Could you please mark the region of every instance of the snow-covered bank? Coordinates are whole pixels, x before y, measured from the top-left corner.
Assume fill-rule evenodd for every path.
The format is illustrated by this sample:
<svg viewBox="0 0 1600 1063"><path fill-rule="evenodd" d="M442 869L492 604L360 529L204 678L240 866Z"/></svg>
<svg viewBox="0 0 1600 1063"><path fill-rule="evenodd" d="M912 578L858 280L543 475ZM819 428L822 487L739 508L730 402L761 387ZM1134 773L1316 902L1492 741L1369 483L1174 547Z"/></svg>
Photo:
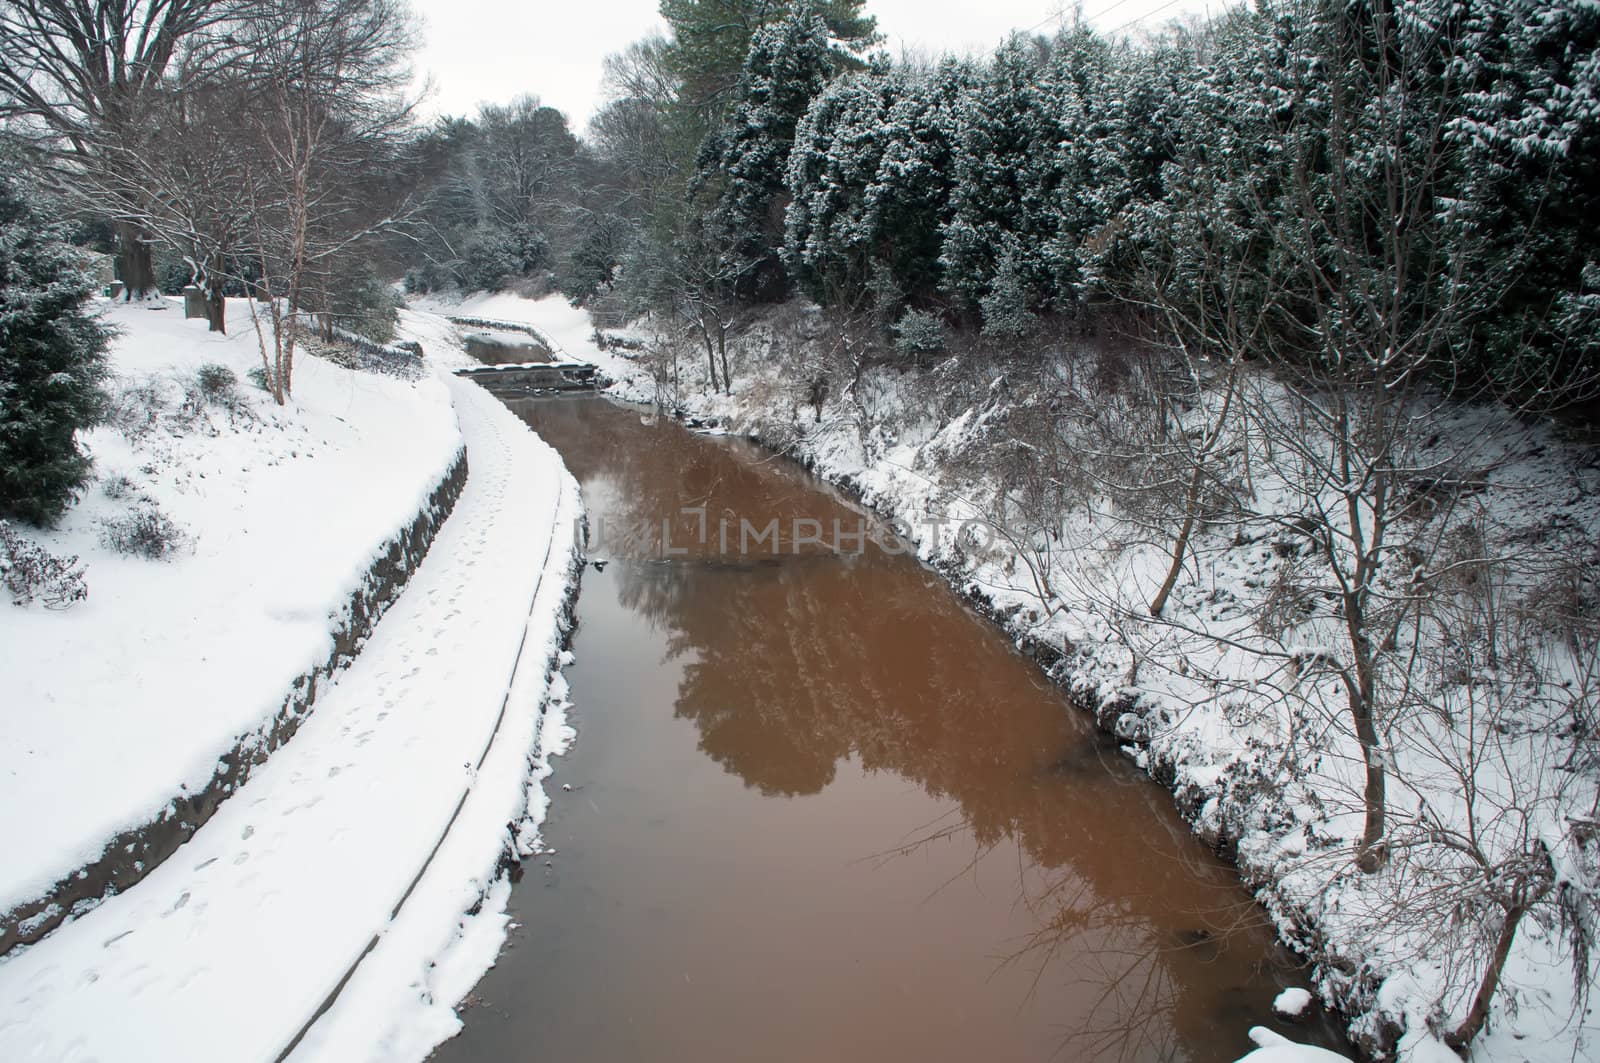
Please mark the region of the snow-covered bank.
<svg viewBox="0 0 1600 1063"><path fill-rule="evenodd" d="M50 929L71 906L126 887L166 856L264 754L291 734L323 673L361 637L423 551L465 474L461 437L445 386L433 377L411 380L348 369L313 356L299 360L293 409L281 410L246 378L261 359L245 303L230 304L231 337L211 334L204 321L183 319L180 302L165 300L150 304L102 304L102 313L121 333L112 346L114 414L83 441L95 460L96 480L55 531L27 534L57 554L76 555L86 564L87 599L68 610L5 607L0 614L6 692L0 746L0 806L29 813L0 818L0 906L7 945ZM107 527L152 513L167 529L167 556L157 559L115 551L105 543Z"/></svg>
<svg viewBox="0 0 1600 1063"><path fill-rule="evenodd" d="M580 550L578 490L557 455L489 394L466 382L448 381L472 467L466 486L427 557L352 664L324 694L292 743L275 753L183 848L142 882L0 964L0 1058L13 1059L273 1060L301 1037L294 1058L418 1058L455 1027L450 1010L498 949L505 857L531 848L544 799L528 779L566 739L557 665Z"/></svg>
<svg viewBox="0 0 1600 1063"><path fill-rule="evenodd" d="M1419 442L1413 491L1461 494L1459 509L1486 539L1524 557L1548 557L1549 585L1527 585L1496 601L1488 621L1526 625L1528 657L1516 666L1538 682L1517 688L1484 661L1413 673L1435 701L1396 718L1384 741L1393 756L1389 795L1396 848L1386 871L1369 877L1354 870L1352 852L1361 830L1361 756L1339 710L1340 691L1318 667L1319 655L1338 655L1331 609L1286 595L1287 616L1266 610L1307 552L1291 531L1297 496L1258 451L1232 458L1257 511L1282 506L1274 521L1241 528L1224 519L1200 531L1162 622L1144 611L1170 561L1171 529L1122 510L1103 493L1023 535L1002 525L1023 506L1032 460L1012 417L1018 410L1056 417L1048 402L1092 404L1095 360L1047 366L1038 392L1013 391L1004 362L958 387L934 375L867 367L853 383L847 369L817 403L796 365L826 373L827 327L790 307L758 320L732 347L735 387L730 397L703 387L704 350L690 340L672 363L662 338L639 332L640 353L596 348L587 316L556 299L528 301L505 295L472 299L475 316L533 324L612 377L618 397L653 402L663 381L668 408L755 436L796 457L903 526L923 558L989 611L1124 742L1128 753L1172 791L1195 829L1231 852L1288 940L1312 960L1319 994L1345 1008L1366 1051L1394 1051L1412 1063L1445 1057L1438 1035L1460 1021L1495 938L1495 903L1444 847L1475 831L1492 855L1520 829L1536 845L1546 836L1565 889L1581 886L1583 854L1561 849L1559 823L1592 820L1593 772L1578 743L1593 712L1595 648L1585 626L1563 630L1538 608L1593 584L1561 585L1600 535L1600 470L1592 453L1566 444L1551 429L1487 409L1446 408ZM1563 925L1547 911L1521 924L1486 1029L1473 1044L1472 1060L1582 1058L1595 1044L1592 1014L1575 995ZM1283 660L1268 663L1238 647L1276 637ZM1406 631L1429 662L1451 648ZM1270 412L1272 381L1261 380L1253 408ZM1468 564L1477 556L1465 536L1451 540ZM1443 477L1439 454L1463 463Z"/></svg>

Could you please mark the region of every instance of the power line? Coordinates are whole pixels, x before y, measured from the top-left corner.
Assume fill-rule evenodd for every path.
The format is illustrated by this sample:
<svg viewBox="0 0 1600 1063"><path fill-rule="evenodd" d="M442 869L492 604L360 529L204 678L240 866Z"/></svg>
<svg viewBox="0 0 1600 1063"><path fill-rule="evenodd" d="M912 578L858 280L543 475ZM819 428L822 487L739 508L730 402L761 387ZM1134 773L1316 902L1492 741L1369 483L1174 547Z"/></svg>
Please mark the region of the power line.
<svg viewBox="0 0 1600 1063"><path fill-rule="evenodd" d="M1065 15L1065 9L1061 8L1054 13L1049 15L1038 23L1022 32L1028 34L1032 33L1053 21L1059 22L1064 21Z"/></svg>
<svg viewBox="0 0 1600 1063"><path fill-rule="evenodd" d="M1106 15L1115 10L1126 5L1131 0L1117 0L1101 11L1086 17L1085 21L1092 24L1096 20L1102 18Z"/></svg>
<svg viewBox="0 0 1600 1063"><path fill-rule="evenodd" d="M1168 2L1150 11L1144 13L1131 19L1112 30L1107 32L1108 37L1120 32L1130 26L1176 5L1184 0L1168 0Z"/></svg>

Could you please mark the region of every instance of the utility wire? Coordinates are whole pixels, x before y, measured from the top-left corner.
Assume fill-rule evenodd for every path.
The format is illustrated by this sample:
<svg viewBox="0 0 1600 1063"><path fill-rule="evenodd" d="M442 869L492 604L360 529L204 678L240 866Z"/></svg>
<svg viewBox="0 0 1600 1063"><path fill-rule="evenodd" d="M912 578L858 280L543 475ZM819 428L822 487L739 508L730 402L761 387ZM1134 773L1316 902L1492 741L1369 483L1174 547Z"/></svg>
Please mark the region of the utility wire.
<svg viewBox="0 0 1600 1063"><path fill-rule="evenodd" d="M1108 32L1106 36L1111 36L1145 19L1177 5L1183 0L1168 0L1168 2L1150 11L1131 19Z"/></svg>
<svg viewBox="0 0 1600 1063"><path fill-rule="evenodd" d="M1049 15L1038 23L1024 31L1025 34L1030 34L1043 27L1053 21L1060 22L1064 21L1065 15L1064 8L1054 13Z"/></svg>
<svg viewBox="0 0 1600 1063"><path fill-rule="evenodd" d="M1126 5L1131 0L1116 0L1105 8L1098 12L1085 18L1086 22L1091 23L1120 8Z"/></svg>

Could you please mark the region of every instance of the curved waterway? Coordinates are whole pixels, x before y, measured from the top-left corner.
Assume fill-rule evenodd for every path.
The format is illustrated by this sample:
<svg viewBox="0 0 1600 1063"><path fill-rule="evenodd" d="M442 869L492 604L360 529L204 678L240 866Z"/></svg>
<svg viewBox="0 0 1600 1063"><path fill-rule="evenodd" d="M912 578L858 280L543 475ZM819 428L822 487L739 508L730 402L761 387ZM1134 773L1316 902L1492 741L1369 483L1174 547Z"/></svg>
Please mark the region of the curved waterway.
<svg viewBox="0 0 1600 1063"><path fill-rule="evenodd" d="M1247 1026L1272 1023L1271 999L1294 980L1236 877L1185 829L1165 792L1137 771L997 632L889 538L854 537L871 519L794 466L736 440L703 437L598 398L509 404L560 451L582 486L591 521L591 555L609 562L584 574L570 678L578 742L557 767L544 841L556 851L531 862L513 894L511 943L470 1000L463 1032L436 1052L439 1061L814 1061L1233 1060L1248 1050Z"/></svg>

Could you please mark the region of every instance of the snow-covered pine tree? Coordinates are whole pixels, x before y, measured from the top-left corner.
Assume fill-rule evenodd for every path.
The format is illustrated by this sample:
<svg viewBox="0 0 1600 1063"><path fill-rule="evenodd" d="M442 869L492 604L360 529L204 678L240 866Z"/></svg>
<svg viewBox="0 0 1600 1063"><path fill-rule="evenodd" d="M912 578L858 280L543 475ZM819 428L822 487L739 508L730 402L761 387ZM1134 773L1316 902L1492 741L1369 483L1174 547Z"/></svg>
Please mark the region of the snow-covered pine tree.
<svg viewBox="0 0 1600 1063"><path fill-rule="evenodd" d="M1113 60L1117 57L1103 37L1081 23L1059 34L1053 42L1043 90L1043 104L1050 121L1042 126L1038 202L1029 204L1039 216L1029 224L1038 234L1039 265L1049 282L1048 300L1057 312L1076 313L1085 297L1085 242L1102 229L1116 207L1117 177L1126 167L1116 155L1128 128L1116 125L1116 106L1120 101L1114 89ZM1155 130L1139 129L1130 145L1143 143ZM1128 65L1143 71L1145 62Z"/></svg>
<svg viewBox="0 0 1600 1063"><path fill-rule="evenodd" d="M1197 42L1155 49L1146 62L1119 65L1113 159L1099 170L1108 177L1105 194L1115 205L1113 226L1094 247L1089 268L1102 288L1143 308L1159 308L1163 330L1185 321L1185 334L1168 337L1206 354L1222 318L1260 315L1281 293L1283 277L1296 267L1277 251L1272 229L1292 215L1295 206L1283 202L1282 143L1285 123L1312 93L1301 48L1293 39L1294 24L1265 9L1232 11L1213 25L1203 56Z"/></svg>
<svg viewBox="0 0 1600 1063"><path fill-rule="evenodd" d="M1166 215L1169 169L1185 151L1208 142L1220 131L1191 129L1186 123L1203 85L1203 71L1192 41L1155 40L1137 55L1125 45L1110 51L1087 146L1075 152L1087 176L1063 189L1063 198L1083 199L1082 205L1068 204L1079 216L1063 228L1078 235L1079 299L1125 296L1131 274L1137 271L1136 259L1150 250L1152 218Z"/></svg>
<svg viewBox="0 0 1600 1063"><path fill-rule="evenodd" d="M1018 34L1001 45L989 62L978 85L955 105L958 127L953 151L950 217L944 228L941 261L945 288L967 308L973 310L990 291L1007 235L1016 243L1019 277L1033 300L1047 288L1035 254L1044 241L1035 225L1057 207L1044 170L1056 141L1041 85L1046 60L1040 40Z"/></svg>
<svg viewBox="0 0 1600 1063"><path fill-rule="evenodd" d="M46 525L58 518L88 478L91 460L79 447L75 433L95 423L105 409L106 348L111 334L87 306L93 288L79 252L66 243L66 226L49 220L50 214L10 166L0 167L0 515Z"/></svg>
<svg viewBox="0 0 1600 1063"><path fill-rule="evenodd" d="M796 282L812 297L826 303L832 293L864 289L871 274L871 264L881 236L865 192L876 177L889 136L887 112L904 89L904 75L876 64L869 71L837 78L812 103L797 127L786 174L786 186L790 202L786 210L784 260Z"/></svg>
<svg viewBox="0 0 1600 1063"><path fill-rule="evenodd" d="M1600 80L1600 8L1583 0L1469 0L1451 70L1465 106L1445 134L1456 152L1453 185L1441 199L1441 211L1455 241L1473 256L1453 294L1471 306L1471 330L1457 347L1464 383L1483 384L1519 399L1558 403L1600 394Z"/></svg>
<svg viewBox="0 0 1600 1063"><path fill-rule="evenodd" d="M967 60L947 57L927 76L909 85L888 110L888 137L876 176L866 191L867 209L882 236L877 256L909 303L925 306L933 303L941 282L939 259L945 226L950 219L953 184L953 151L958 127L957 104L976 86L977 72Z"/></svg>
<svg viewBox="0 0 1600 1063"><path fill-rule="evenodd" d="M792 15L799 7L808 7L825 21L830 37L848 52L858 53L878 40L875 17L863 13L864 0L709 0L661 0L660 13L672 31L663 55L666 67L683 85L679 105L696 113L695 117L716 122L734 95L754 36L763 28Z"/></svg>
<svg viewBox="0 0 1600 1063"><path fill-rule="evenodd" d="M695 186L715 190L706 218L707 226L736 280L734 287L739 296L759 301L781 298L787 291L787 277L780 258L787 200L785 177L796 128L811 103L836 72L840 58L832 43L826 21L808 4L801 4L782 20L754 32L738 89L738 102L725 126L701 150Z"/></svg>
<svg viewBox="0 0 1600 1063"><path fill-rule="evenodd" d="M1034 330L1036 319L1029 307L1029 290L1024 278L1023 255L1018 238L1008 234L1004 237L988 293L979 301L983 317L982 334L990 339L1014 343L1026 340Z"/></svg>

